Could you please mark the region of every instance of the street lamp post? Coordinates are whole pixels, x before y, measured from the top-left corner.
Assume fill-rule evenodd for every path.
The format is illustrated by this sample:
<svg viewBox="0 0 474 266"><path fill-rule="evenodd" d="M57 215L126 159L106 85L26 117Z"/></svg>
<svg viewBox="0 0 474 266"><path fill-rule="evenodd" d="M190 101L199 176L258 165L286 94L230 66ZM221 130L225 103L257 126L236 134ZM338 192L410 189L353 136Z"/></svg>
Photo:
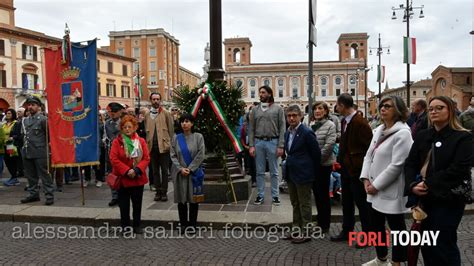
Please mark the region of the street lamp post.
<svg viewBox="0 0 474 266"><path fill-rule="evenodd" d="M387 54L390 54L390 46L384 47L381 44L381 37L379 32L378 43L378 47L369 47L369 55L372 55L372 49L374 49L376 50L376 54L378 57L378 67L382 68L381 67L381 56L383 53L383 49L387 49ZM378 96L377 94L378 101L380 104L381 96L381 82L382 84L381 78L379 78L378 83ZM383 73L380 73L380 74L381 75ZM379 70L381 71L381 69Z"/></svg>
<svg viewBox="0 0 474 266"><path fill-rule="evenodd" d="M405 11L404 12L403 22L406 22L407 26L407 38L411 37L410 36L409 26L411 16L414 14L413 11L415 9L421 9L420 13L419 18L424 18L424 14L423 11L424 5L422 5L418 7L413 6L413 1L407 0L406 1L406 5L401 4L399 7L392 7L392 18L393 20L397 19L395 10L396 11L401 10ZM410 106L410 85L411 87L410 78L410 64L407 59L407 77L406 84L407 102L407 106Z"/></svg>

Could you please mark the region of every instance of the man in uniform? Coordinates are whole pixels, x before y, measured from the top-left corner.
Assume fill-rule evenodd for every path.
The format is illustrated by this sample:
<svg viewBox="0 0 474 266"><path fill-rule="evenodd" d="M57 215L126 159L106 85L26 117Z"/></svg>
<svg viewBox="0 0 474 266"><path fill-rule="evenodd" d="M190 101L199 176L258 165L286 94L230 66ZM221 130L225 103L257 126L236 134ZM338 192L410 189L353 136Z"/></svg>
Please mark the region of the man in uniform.
<svg viewBox="0 0 474 266"><path fill-rule="evenodd" d="M108 108L110 118L105 121L105 127L104 125L105 133L103 138L104 144L105 142L106 156L105 155L106 164L105 171L109 173L111 172L113 167L110 163L109 156L110 149L113 141L120 133L120 122L123 110L125 109L121 104L114 102L108 104L107 110ZM112 199L108 205L112 207L118 204L118 192L111 189Z"/></svg>
<svg viewBox="0 0 474 266"><path fill-rule="evenodd" d="M27 190L29 194L25 199L21 200L21 203L28 203L35 202L40 200L38 188L39 178L41 180L46 200L44 205L51 205L54 203L53 186L52 179L48 170L48 148L47 117L40 113L41 102L39 98L32 96L27 99L25 103L30 114L31 115L23 120L21 131L24 138L24 143L21 154L23 156L24 172L28 180L28 185Z"/></svg>

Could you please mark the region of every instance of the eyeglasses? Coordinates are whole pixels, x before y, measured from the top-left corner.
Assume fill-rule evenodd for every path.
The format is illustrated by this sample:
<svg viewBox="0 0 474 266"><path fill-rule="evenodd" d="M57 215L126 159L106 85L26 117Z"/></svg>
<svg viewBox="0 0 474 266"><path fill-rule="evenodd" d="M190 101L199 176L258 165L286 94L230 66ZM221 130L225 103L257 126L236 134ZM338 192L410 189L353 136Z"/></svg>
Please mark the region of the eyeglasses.
<svg viewBox="0 0 474 266"><path fill-rule="evenodd" d="M171 111L178 111L178 109L171 109Z"/></svg>
<svg viewBox="0 0 474 266"><path fill-rule="evenodd" d="M385 108L383 109L389 109L393 107L393 105L387 104L381 104L380 106L379 104L379 109Z"/></svg>
<svg viewBox="0 0 474 266"><path fill-rule="evenodd" d="M430 106L428 109L428 110L430 113L433 112L437 113L442 111L442 110L446 107L448 106L437 105L435 106Z"/></svg>

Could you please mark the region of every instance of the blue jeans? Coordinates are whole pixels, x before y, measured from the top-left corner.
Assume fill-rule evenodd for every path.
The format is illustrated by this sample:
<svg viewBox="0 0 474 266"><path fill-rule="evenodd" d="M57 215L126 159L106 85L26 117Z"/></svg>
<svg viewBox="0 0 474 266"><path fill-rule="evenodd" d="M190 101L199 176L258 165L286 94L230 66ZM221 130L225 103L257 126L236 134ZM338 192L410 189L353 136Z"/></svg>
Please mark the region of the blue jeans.
<svg viewBox="0 0 474 266"><path fill-rule="evenodd" d="M270 141L260 140L257 139L255 143L255 155L257 179L257 196L264 198L265 182L265 174L266 162L268 159L269 168L271 176L271 191L272 197L279 197L278 176L278 158L276 153L278 145L278 139L274 139Z"/></svg>
<svg viewBox="0 0 474 266"><path fill-rule="evenodd" d="M333 192L335 190L339 189L341 186L341 177L340 173L336 172L332 171L334 172L331 172L330 182L329 187L329 192Z"/></svg>

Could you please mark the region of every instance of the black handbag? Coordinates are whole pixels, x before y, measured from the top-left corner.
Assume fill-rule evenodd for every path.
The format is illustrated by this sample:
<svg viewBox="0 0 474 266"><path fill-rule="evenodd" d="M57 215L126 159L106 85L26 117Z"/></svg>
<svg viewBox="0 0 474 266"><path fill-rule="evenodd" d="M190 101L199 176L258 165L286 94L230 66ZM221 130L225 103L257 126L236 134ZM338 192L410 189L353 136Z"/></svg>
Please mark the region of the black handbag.
<svg viewBox="0 0 474 266"><path fill-rule="evenodd" d="M471 204L473 203L472 186L472 178L473 177L469 176L463 180L463 183L452 189L451 190L452 193L458 197L462 198L466 204Z"/></svg>

